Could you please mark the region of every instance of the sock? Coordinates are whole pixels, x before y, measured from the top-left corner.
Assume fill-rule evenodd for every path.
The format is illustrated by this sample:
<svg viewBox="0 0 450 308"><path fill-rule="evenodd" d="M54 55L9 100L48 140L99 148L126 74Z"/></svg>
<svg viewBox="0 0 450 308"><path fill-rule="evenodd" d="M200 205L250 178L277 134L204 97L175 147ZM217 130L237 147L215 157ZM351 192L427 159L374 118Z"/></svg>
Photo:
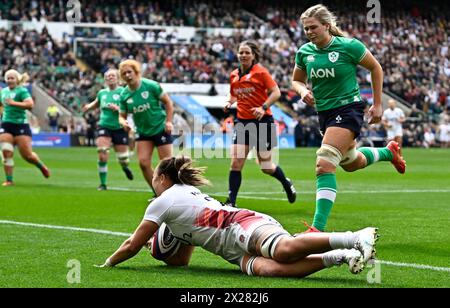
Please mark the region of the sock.
<svg viewBox="0 0 450 308"><path fill-rule="evenodd" d="M107 173L108 169L107 166L107 162L98 162L98 168L101 185L106 185Z"/></svg>
<svg viewBox="0 0 450 308"><path fill-rule="evenodd" d="M336 176L333 172L328 174L317 175L316 207L316 210L314 215L313 226L319 230L324 231L326 226L328 217L331 211L331 209L335 201L337 189Z"/></svg>
<svg viewBox="0 0 450 308"><path fill-rule="evenodd" d="M349 231L347 232L341 232L331 233L329 239L330 247L333 249L350 249L354 248L354 246L357 236L358 235L354 233Z"/></svg>
<svg viewBox="0 0 450 308"><path fill-rule="evenodd" d="M283 186L284 187L288 186L289 187L290 185L286 178L284 173L282 169L278 166L277 166L274 172L271 176L275 178L281 182Z"/></svg>
<svg viewBox="0 0 450 308"><path fill-rule="evenodd" d="M366 158L367 162L367 166L368 166L379 161L392 161L393 157L393 155L391 151L387 148L369 148L365 147L363 148L359 148L358 151L362 153Z"/></svg>
<svg viewBox="0 0 450 308"><path fill-rule="evenodd" d="M236 204L237 195L240 187L241 186L242 176L241 171L235 171L231 170L229 176L229 200L233 205Z"/></svg>
<svg viewBox="0 0 450 308"><path fill-rule="evenodd" d="M11 175L6 175L6 181L13 182L13 176Z"/></svg>
<svg viewBox="0 0 450 308"><path fill-rule="evenodd" d="M333 250L327 252L322 255L322 259L323 265L327 268L329 268L337 265L341 265L342 263L342 258L344 257L344 253L343 250Z"/></svg>

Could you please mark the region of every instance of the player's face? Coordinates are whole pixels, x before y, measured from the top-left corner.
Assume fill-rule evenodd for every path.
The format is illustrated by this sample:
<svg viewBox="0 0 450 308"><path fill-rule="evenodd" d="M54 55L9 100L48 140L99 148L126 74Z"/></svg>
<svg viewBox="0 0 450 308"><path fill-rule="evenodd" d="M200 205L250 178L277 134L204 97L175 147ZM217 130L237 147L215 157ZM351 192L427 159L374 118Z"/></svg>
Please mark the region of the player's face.
<svg viewBox="0 0 450 308"><path fill-rule="evenodd" d="M118 81L118 77L116 72L112 71L105 73L105 81L108 86L112 86L117 85Z"/></svg>
<svg viewBox="0 0 450 308"><path fill-rule="evenodd" d="M6 77L6 82L9 88L15 88L18 84L18 80L16 76L17 75L12 74L8 74Z"/></svg>
<svg viewBox="0 0 450 308"><path fill-rule="evenodd" d="M305 33L310 41L316 45L320 45L320 43L327 39L329 35L328 31L327 26L319 22L320 21L313 17L309 17L311 18L305 18L303 21L303 25Z"/></svg>
<svg viewBox="0 0 450 308"><path fill-rule="evenodd" d="M128 84L132 84L137 82L138 80L138 76L132 67L128 65L125 65L122 70L121 75L122 79Z"/></svg>
<svg viewBox="0 0 450 308"><path fill-rule="evenodd" d="M255 57L250 47L245 45L240 47L239 46L238 55L238 59L241 65L245 68L249 68L252 64Z"/></svg>
<svg viewBox="0 0 450 308"><path fill-rule="evenodd" d="M158 170L154 170L156 171L153 174L152 182L152 186L157 196L160 196L164 191L164 190L161 184L161 177L162 176L158 175Z"/></svg>

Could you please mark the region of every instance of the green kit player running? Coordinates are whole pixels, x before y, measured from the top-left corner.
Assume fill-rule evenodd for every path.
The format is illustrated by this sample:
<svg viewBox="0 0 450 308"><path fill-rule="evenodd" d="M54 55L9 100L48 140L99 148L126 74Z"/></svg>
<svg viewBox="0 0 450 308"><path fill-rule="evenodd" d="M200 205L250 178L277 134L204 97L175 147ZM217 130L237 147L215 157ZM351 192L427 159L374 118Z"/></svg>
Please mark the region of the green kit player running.
<svg viewBox="0 0 450 308"><path fill-rule="evenodd" d="M126 176L129 180L133 180L133 175L129 167L129 143L128 134L119 123L119 111L120 95L123 89L119 84L119 74L117 69L110 69L104 73L104 79L107 86L108 87L99 91L95 100L83 107L83 113L96 108L100 108L100 119L97 132L97 148L99 156L98 167L100 182L98 190L107 190L107 174L108 170L107 166L111 144L114 144L114 148L118 160Z"/></svg>
<svg viewBox="0 0 450 308"><path fill-rule="evenodd" d="M325 230L328 217L335 201L337 189L336 178L336 168L340 165L345 171L352 172L366 167L379 161L390 161L400 174L405 173L406 163L399 153L400 149L396 142L391 142L384 148L360 148L356 150L356 139L359 135L364 121L364 113L365 105L362 101L356 76L357 66L360 65L370 71L371 75L374 103L369 110L369 124L380 123L383 112L381 96L382 92L383 74L381 66L364 44L355 39L345 38L341 31L336 25L336 18L324 5L316 5L305 11L300 18L307 36L310 41L299 48L296 57L296 65L293 72L292 83L293 87L305 103L312 106L316 106L318 112L321 132L323 136L322 147L317 151L316 174L317 178L316 207L313 224L308 231L313 232ZM312 92L307 88L307 79L312 83Z"/></svg>
<svg viewBox="0 0 450 308"><path fill-rule="evenodd" d="M121 94L120 111L120 123L127 132L131 129L127 119L127 114L132 114L135 123L136 135L136 146L139 163L141 169L144 177L150 187L152 187L153 170L152 167L152 158L153 152L156 146L160 160L173 156L173 138L171 134L173 129L172 119L173 117L173 103L168 95L162 89L158 82L141 77L141 67L140 63L134 60L126 60L119 64L120 77L125 81L127 85ZM160 102L164 103L165 109L162 108Z"/></svg>
<svg viewBox="0 0 450 308"><path fill-rule="evenodd" d="M30 110L34 107L34 102L29 92L23 85L28 79L28 74L21 74L15 70L8 70L5 74L5 80L8 86L0 91L0 104L4 107L2 122L0 129L0 147L3 157L3 163L6 179L2 186L13 186L14 154L14 147L17 146L22 157L28 162L39 168L45 178L49 178L51 174L49 170L40 159L36 153L32 149L32 133L27 119L26 110Z"/></svg>

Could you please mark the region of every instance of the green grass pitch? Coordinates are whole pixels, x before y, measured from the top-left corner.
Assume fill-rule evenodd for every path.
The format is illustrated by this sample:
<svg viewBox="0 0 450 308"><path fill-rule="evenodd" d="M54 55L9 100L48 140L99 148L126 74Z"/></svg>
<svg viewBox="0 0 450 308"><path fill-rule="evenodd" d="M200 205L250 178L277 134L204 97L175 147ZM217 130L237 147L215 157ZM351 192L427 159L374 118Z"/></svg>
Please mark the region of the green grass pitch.
<svg viewBox="0 0 450 308"><path fill-rule="evenodd" d="M127 233L132 233L141 220L150 197L134 156L131 165L136 179L131 182L126 179L112 153L110 158L108 180L109 187L130 190L126 191L113 190L98 192L97 160L95 148L46 149L38 148L37 152L52 170L52 177L46 181L35 167L27 164L16 154L15 187L0 187L0 264L0 287L92 287L235 288L370 287L450 287L450 150L404 149L404 155L407 160L407 173L399 176L389 163L380 163L353 174L338 170L338 196L328 224L328 231L356 230L368 226L377 226L381 235L377 248L379 258L383 262L357 275L350 274L345 266L322 271L304 279L247 277L235 266L199 248L195 251L189 268L171 268L151 258L146 250L142 250L136 257L112 269L98 269L92 265L101 263L125 240L123 236L18 225L4 222L19 222L48 225L97 229ZM243 181L238 201L238 206L266 213L276 218L292 233L305 230L302 221L311 222L315 207L315 149L281 150L280 164L289 178L293 179L299 195L295 205L288 204L280 184L276 180L261 173L253 160L248 160L243 173ZM203 190L221 200L225 200L228 183L229 158L202 159L198 163L208 167L207 175L214 185ZM71 259L80 263L80 283L70 284L67 279ZM417 265L425 265L431 268L421 268Z"/></svg>

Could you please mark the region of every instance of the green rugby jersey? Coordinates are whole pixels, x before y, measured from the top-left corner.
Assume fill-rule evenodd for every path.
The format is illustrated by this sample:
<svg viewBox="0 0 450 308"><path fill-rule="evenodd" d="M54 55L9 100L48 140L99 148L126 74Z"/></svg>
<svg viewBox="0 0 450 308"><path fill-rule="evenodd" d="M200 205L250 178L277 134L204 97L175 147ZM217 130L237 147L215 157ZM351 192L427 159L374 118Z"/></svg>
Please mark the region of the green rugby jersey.
<svg viewBox="0 0 450 308"><path fill-rule="evenodd" d="M113 130L121 129L121 125L119 123L119 112L108 108L112 105L120 106L120 95L124 88L122 87L118 87L112 91L108 88L103 89L98 92L97 97L98 102L101 112L100 117L99 126L102 127Z"/></svg>
<svg viewBox="0 0 450 308"><path fill-rule="evenodd" d="M366 54L367 50L364 44L356 39L340 37L333 37L330 43L325 48L319 48L311 42L307 43L300 47L297 52L295 61L297 68L304 70L312 84L312 90L316 103L317 112L332 109L358 101L362 100L356 74L358 63L363 59Z"/></svg>
<svg viewBox="0 0 450 308"><path fill-rule="evenodd" d="M1 90L1 94L0 96L1 102L4 106L4 110L2 120L4 122L12 123L17 124L28 124L28 120L26 114L26 110L18 107L9 105L5 102L7 98L10 98L16 102L22 102L27 99L32 97L26 88L22 86L18 86L12 90L8 87Z"/></svg>
<svg viewBox="0 0 450 308"><path fill-rule="evenodd" d="M164 93L159 83L155 81L143 78L142 77L140 87L135 91L131 91L127 85L121 93L120 112L123 113L132 114L138 135L153 136L162 132L165 128L166 114L160 103L160 99Z"/></svg>

